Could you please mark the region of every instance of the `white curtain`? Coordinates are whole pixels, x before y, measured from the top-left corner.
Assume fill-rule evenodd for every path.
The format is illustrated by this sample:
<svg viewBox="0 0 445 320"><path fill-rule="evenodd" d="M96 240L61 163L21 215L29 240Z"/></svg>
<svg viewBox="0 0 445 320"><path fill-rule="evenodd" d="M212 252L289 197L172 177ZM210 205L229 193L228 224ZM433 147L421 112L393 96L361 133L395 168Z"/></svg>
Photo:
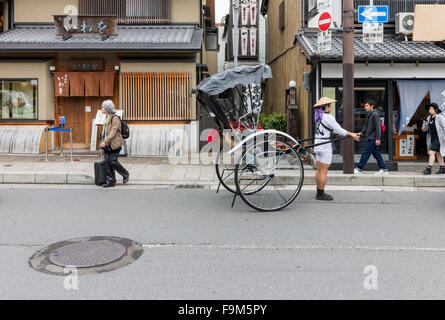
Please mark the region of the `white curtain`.
<svg viewBox="0 0 445 320"><path fill-rule="evenodd" d="M403 131L409 123L412 117L427 94L431 88L431 81L411 80L401 80L397 82L397 86L399 94L400 100L400 104L398 110L398 135L401 135Z"/></svg>
<svg viewBox="0 0 445 320"><path fill-rule="evenodd" d="M443 112L444 110L445 112L445 81L432 81L431 84L430 94L431 98L431 102L437 103Z"/></svg>

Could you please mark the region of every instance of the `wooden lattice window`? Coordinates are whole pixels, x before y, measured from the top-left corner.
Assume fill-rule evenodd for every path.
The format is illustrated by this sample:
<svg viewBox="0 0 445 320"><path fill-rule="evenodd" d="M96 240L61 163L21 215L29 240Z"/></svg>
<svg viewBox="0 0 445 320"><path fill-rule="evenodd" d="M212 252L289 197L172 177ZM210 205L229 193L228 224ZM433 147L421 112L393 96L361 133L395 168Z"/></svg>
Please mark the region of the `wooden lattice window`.
<svg viewBox="0 0 445 320"><path fill-rule="evenodd" d="M138 24L142 23L147 24L156 24L169 23L171 22L170 11L170 0L79 0L80 12L81 15L114 15L118 17L118 23L131 24Z"/></svg>
<svg viewBox="0 0 445 320"><path fill-rule="evenodd" d="M191 88L191 81L192 77L191 73L171 72L123 72L120 76L120 89L121 105L124 112L124 118L127 120L191 120L191 100L190 96Z"/></svg>

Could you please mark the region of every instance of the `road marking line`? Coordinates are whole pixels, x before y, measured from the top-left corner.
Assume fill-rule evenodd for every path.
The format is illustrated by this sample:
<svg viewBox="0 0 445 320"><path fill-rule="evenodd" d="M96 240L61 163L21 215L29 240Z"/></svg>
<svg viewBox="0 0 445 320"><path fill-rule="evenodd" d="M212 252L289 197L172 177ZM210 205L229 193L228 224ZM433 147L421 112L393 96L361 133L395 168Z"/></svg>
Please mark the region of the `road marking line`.
<svg viewBox="0 0 445 320"><path fill-rule="evenodd" d="M205 247L211 249L245 250L321 250L336 251L334 250L343 251L356 251L354 250L363 251L408 251L431 252L445 252L445 248L400 247L391 247L385 246L381 247L363 246L359 246L341 247L317 245L309 246L300 245L284 246L266 246L244 245L228 245L206 244L163 243L156 243L152 244L143 244L142 246L145 248L151 249L169 247Z"/></svg>

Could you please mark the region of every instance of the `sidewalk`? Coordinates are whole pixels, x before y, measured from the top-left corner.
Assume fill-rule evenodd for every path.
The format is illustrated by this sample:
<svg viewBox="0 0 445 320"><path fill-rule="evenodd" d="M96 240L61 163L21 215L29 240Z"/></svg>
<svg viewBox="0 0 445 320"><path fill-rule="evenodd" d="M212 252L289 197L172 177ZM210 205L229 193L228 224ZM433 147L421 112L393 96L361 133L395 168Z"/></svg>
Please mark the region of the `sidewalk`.
<svg viewBox="0 0 445 320"><path fill-rule="evenodd" d="M11 184L67 184L90 185L94 184L94 174L93 163L99 160L96 156L76 157L74 162L70 162L68 157L51 156L47 163L44 156L27 157L23 156L0 156L0 183ZM120 158L121 163L125 166L130 173L130 184L169 185L195 185L210 186L218 184L214 166L210 165L183 164L173 165L165 158ZM416 172L403 171L391 172L386 176L377 176L372 172L366 172L362 175L357 176L344 174L340 171L330 171L328 177L328 184L339 186L389 186L412 187L445 187L445 175L436 175L424 176L420 171ZM305 173L304 185L315 185L315 172L310 166L305 166ZM279 183L283 185L296 183L291 178L281 177ZM119 174L117 183L121 183Z"/></svg>

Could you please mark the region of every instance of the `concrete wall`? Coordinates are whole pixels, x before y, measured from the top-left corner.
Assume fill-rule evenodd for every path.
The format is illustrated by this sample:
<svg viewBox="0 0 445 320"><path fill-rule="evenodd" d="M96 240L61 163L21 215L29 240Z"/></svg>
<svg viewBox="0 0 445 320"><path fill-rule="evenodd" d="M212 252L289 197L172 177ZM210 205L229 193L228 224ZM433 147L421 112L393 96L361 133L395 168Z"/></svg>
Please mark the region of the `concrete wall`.
<svg viewBox="0 0 445 320"><path fill-rule="evenodd" d="M78 7L78 0L14 0L14 18L16 23L43 22L54 22L52 15L59 14L63 14L66 6L71 5Z"/></svg>
<svg viewBox="0 0 445 320"><path fill-rule="evenodd" d="M203 63L207 65L209 74L212 75L218 72L218 51L207 51L205 50L205 46L203 46Z"/></svg>
<svg viewBox="0 0 445 320"><path fill-rule="evenodd" d="M171 17L173 23L200 23L200 15L201 11L200 6L200 0L171 0Z"/></svg>
<svg viewBox="0 0 445 320"><path fill-rule="evenodd" d="M54 84L53 77L49 71L49 66L53 64L53 61L0 61L0 78L7 79L38 79L38 120L54 120Z"/></svg>
<svg viewBox="0 0 445 320"><path fill-rule="evenodd" d="M163 62L121 62L120 68L121 72L188 72L192 74L192 79L191 88L196 87L196 64L184 62L185 63L178 62L174 63L170 62L161 63ZM196 120L196 99L191 98L191 108L192 120Z"/></svg>

